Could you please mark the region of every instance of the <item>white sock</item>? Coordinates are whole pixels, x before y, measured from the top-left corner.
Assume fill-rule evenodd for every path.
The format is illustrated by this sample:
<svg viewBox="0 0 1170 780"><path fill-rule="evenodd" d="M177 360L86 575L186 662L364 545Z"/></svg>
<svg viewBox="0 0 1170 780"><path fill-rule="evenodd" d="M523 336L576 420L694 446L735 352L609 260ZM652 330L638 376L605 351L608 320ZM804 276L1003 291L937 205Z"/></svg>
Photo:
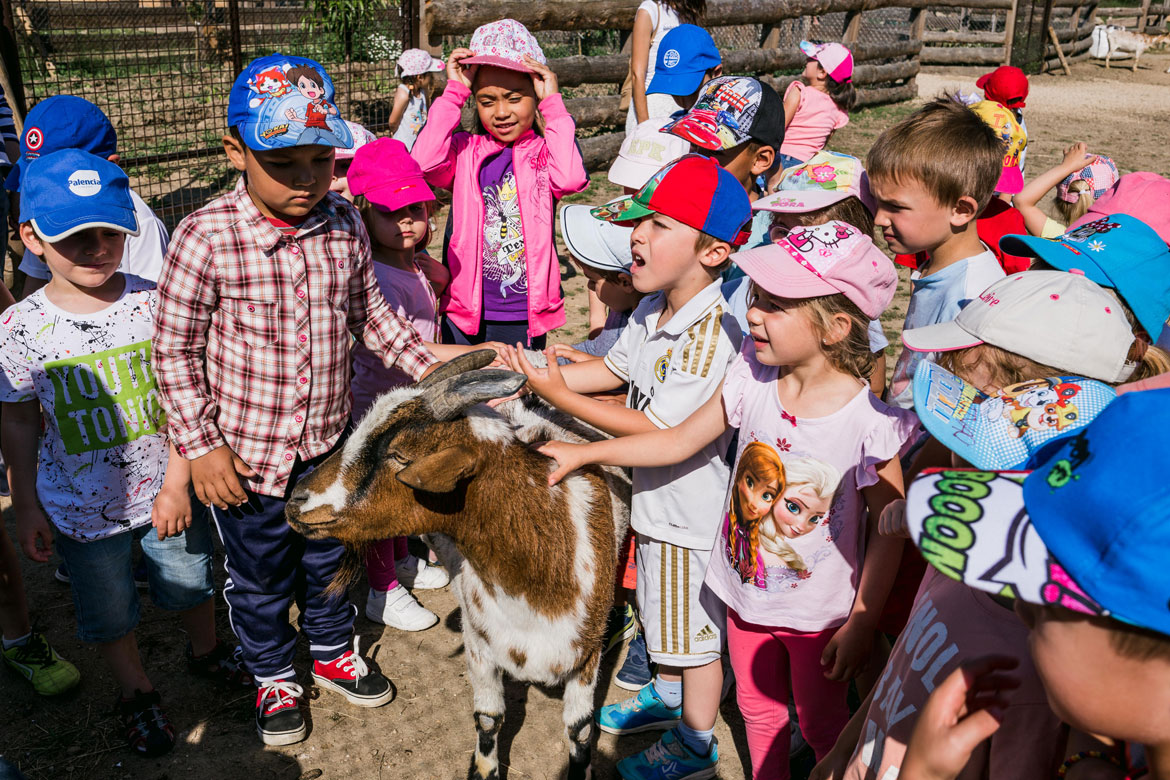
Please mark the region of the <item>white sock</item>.
<svg viewBox="0 0 1170 780"><path fill-rule="evenodd" d="M31 637L31 631L22 636L11 640L5 637L0 636L0 643L2 643L3 649L6 650L19 646L25 646Z"/></svg>

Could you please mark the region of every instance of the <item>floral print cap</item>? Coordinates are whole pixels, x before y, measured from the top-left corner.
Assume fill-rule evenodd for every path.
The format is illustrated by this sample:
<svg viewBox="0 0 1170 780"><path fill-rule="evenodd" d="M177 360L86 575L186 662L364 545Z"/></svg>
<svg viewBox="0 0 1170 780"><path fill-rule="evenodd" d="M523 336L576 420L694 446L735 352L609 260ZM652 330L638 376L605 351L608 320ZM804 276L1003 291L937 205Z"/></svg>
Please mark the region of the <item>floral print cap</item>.
<svg viewBox="0 0 1170 780"><path fill-rule="evenodd" d="M511 19L502 19L479 27L474 31L469 47L473 53L472 57L466 58L461 61L463 65L490 65L527 73L534 72L522 62L525 55L543 64L547 64L547 60L538 42L522 23Z"/></svg>

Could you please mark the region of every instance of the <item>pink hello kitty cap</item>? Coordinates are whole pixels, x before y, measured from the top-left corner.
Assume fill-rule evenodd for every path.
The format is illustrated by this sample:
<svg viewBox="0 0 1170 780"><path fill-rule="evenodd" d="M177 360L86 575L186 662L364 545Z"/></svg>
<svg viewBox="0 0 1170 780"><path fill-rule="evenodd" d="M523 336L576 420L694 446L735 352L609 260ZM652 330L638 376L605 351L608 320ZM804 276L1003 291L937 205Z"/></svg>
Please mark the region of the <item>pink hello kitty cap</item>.
<svg viewBox="0 0 1170 780"><path fill-rule="evenodd" d="M474 55L459 61L464 65L488 65L528 73L534 72L522 62L525 55L543 64L547 64L546 58L538 42L523 24L511 19L502 19L479 27L474 31L469 47Z"/></svg>
<svg viewBox="0 0 1170 780"><path fill-rule="evenodd" d="M829 77L840 83L850 81L852 77L854 68L854 59L851 51L841 43L831 42L818 44L807 41L801 41L800 48L806 56L817 61L825 70Z"/></svg>
<svg viewBox="0 0 1170 780"><path fill-rule="evenodd" d="M735 254L735 263L758 285L770 294L789 299L802 299L842 293L870 319L877 319L891 303L897 284L897 275L892 263L870 238L847 223L834 220L820 225L795 228L776 243Z"/></svg>

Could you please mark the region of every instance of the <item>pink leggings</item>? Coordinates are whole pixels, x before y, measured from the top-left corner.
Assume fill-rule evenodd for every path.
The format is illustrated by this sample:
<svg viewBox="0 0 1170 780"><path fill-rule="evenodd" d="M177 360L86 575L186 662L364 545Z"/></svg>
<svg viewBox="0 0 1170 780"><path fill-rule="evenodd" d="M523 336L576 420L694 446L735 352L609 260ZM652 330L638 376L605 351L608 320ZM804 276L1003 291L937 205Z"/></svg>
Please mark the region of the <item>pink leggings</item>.
<svg viewBox="0 0 1170 780"><path fill-rule="evenodd" d="M793 695L802 733L820 761L831 749L849 719L846 682L826 680L820 661L821 654L837 629L808 633L748 623L730 608L728 612L727 637L731 665L735 673L737 700L743 717L755 780L785 780L789 779L789 680L791 675Z"/></svg>
<svg viewBox="0 0 1170 780"><path fill-rule="evenodd" d="M408 550L407 539L404 535L381 540L370 546L367 550L365 558L369 584L372 590L384 592L391 590L399 584L396 575L395 561L406 557Z"/></svg>

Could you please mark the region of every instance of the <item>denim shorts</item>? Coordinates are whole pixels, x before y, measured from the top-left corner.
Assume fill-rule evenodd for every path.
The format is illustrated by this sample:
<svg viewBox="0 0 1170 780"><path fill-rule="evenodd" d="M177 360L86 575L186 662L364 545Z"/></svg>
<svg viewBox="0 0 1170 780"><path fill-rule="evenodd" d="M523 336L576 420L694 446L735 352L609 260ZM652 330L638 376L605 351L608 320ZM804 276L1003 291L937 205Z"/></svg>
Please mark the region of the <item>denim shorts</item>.
<svg viewBox="0 0 1170 780"><path fill-rule="evenodd" d="M181 534L159 542L156 530L149 524L95 541L82 542L58 533L55 540L58 551L68 566L78 627L77 635L80 640L90 643L109 643L132 632L139 622L140 610L139 598L132 575L132 541L140 539L147 568L151 601L160 608L172 611L183 611L201 604L213 596L212 557L212 539L208 517L204 507L194 503L192 525Z"/></svg>

